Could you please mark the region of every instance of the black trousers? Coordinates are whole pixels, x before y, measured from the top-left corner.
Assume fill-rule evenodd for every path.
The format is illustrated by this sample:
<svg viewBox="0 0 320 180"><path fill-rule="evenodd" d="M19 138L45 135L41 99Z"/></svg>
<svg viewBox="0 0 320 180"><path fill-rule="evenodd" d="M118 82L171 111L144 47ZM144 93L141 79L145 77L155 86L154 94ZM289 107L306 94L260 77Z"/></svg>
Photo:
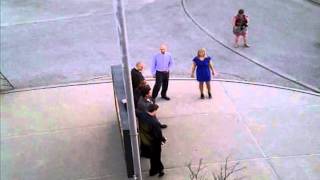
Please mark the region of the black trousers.
<svg viewBox="0 0 320 180"><path fill-rule="evenodd" d="M151 152L150 163L150 167L151 167L149 172L150 174L154 174L159 173L163 171L164 167L161 161L161 143L156 143L150 146L152 147L150 148Z"/></svg>
<svg viewBox="0 0 320 180"><path fill-rule="evenodd" d="M161 95L162 97L166 97L168 95L166 95L168 87L169 77L169 72L164 72L156 71L156 80L155 84L153 88L152 97L155 99L158 95L159 91L162 85Z"/></svg>
<svg viewBox="0 0 320 180"><path fill-rule="evenodd" d="M141 141L140 148L140 156L143 157L147 158L151 158L151 150L150 146L146 145L142 142Z"/></svg>

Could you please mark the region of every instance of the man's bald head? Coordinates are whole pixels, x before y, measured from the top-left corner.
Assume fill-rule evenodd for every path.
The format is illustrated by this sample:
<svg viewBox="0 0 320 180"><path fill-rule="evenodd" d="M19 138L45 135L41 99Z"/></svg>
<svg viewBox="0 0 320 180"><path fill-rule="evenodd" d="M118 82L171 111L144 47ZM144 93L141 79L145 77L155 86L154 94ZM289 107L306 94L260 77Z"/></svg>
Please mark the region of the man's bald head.
<svg viewBox="0 0 320 180"><path fill-rule="evenodd" d="M160 51L162 54L166 54L165 53L167 50L167 46L165 44L161 44L160 47Z"/></svg>
<svg viewBox="0 0 320 180"><path fill-rule="evenodd" d="M144 68L144 64L141 62L137 62L136 65L136 69L141 72Z"/></svg>

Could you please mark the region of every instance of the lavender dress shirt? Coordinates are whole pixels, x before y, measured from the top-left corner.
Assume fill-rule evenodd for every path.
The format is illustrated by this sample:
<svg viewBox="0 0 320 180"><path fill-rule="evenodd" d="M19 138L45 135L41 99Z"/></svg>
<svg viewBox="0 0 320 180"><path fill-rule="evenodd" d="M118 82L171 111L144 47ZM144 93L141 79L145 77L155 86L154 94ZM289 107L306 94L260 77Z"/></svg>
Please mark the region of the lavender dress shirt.
<svg viewBox="0 0 320 180"><path fill-rule="evenodd" d="M156 73L156 71L165 71L169 72L170 69L173 65L173 59L170 53L167 52L164 54L159 53L154 56L152 62L151 67L151 71L152 75L155 75Z"/></svg>

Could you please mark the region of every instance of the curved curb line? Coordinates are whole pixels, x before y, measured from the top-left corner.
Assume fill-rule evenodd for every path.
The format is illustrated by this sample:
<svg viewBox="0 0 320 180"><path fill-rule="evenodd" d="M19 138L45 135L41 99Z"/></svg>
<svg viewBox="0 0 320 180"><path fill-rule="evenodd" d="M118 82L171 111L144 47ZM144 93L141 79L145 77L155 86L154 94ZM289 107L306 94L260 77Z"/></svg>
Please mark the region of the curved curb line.
<svg viewBox="0 0 320 180"><path fill-rule="evenodd" d="M318 4L316 5L320 5L320 0L308 0L311 1L313 3Z"/></svg>
<svg viewBox="0 0 320 180"><path fill-rule="evenodd" d="M104 80L102 81L84 82L68 83L64 84L52 85L48 86L44 86L28 88L18 89L6 91L1 92L0 94L7 94L23 92L38 90L42 90L51 89L67 87L78 86L94 85L99 84L103 84L110 83L113 81L111 80Z"/></svg>
<svg viewBox="0 0 320 180"><path fill-rule="evenodd" d="M262 83L253 82L245 81L232 80L222 79L217 79L213 81L227 82L232 83L236 83L250 85L261 86L266 87L279 89L291 91L300 93L305 94L311 95L315 96L320 97L320 93L313 92L309 91L287 87L272 84Z"/></svg>
<svg viewBox="0 0 320 180"><path fill-rule="evenodd" d="M187 16L198 28L204 32L212 39L224 47L236 54L257 65L281 77L290 81L303 87L313 91L317 93L320 93L320 89L306 83L299 81L295 78L278 70L276 70L273 68L269 67L269 66L251 58L246 55L235 50L225 44L221 41L215 38L210 31L203 26L198 22L195 19L187 9L185 3L186 5L185 0L181 0L181 4L184 11Z"/></svg>
<svg viewBox="0 0 320 180"><path fill-rule="evenodd" d="M98 84L105 84L112 83L112 80L102 80L104 81L85 82L73 83L56 85L48 86L44 86L32 88L27 88L15 90L1 92L0 94L10 94L15 93L32 91L37 90L42 90L59 88L77 86L95 85ZM236 80L228 79L215 79L211 81L224 82L235 83L242 84L260 86L268 87L273 88L286 90L315 96L320 97L320 93L317 93L309 91L281 86L270 84L253 82ZM195 78L170 78L170 80L177 81L195 81ZM147 81L153 81L156 79L152 78L146 78Z"/></svg>
<svg viewBox="0 0 320 180"><path fill-rule="evenodd" d="M105 13L93 12L88 12L90 13L85 13L77 15L73 15L57 18L46 19L40 20L29 21L17 23L13 23L11 24L9 23L1 24L0 27L3 28L14 26L26 25L31 24L38 24L42 23L53 22L69 20L82 18L89 17L95 15L112 15L113 13L111 12ZM102 10L101 12L103 12Z"/></svg>

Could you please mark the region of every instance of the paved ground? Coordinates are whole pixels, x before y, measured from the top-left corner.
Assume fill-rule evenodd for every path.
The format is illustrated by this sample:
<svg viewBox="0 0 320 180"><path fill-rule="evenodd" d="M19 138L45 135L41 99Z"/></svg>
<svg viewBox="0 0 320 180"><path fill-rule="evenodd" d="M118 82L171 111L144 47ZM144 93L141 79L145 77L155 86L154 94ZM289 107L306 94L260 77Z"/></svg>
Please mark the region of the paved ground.
<svg viewBox="0 0 320 180"><path fill-rule="evenodd" d="M259 179L277 179L316 180L320 178L320 136L319 132L320 124L320 97L302 93L268 87L216 81L212 82L213 88L213 100L200 100L196 81L171 81L169 91L171 102L158 100L160 107L158 118L169 126L163 133L169 139L163 150L163 161L166 168L166 175L163 179L173 180L187 179L189 173L186 167L187 163L191 162L195 165L201 157L207 167L207 171L216 171L227 156L231 154L230 163L240 162L246 169L236 175L254 180ZM1 95L1 179L109 179L125 179L125 168L114 106L111 82L97 85L75 86L28 91ZM142 166L145 179L154 179L148 177L147 172L149 167L147 159L142 159Z"/></svg>
<svg viewBox="0 0 320 180"><path fill-rule="evenodd" d="M159 118L170 126L164 132L169 139L163 150L163 159L167 174L163 179L186 179L189 173L185 165L191 161L195 164L202 157L208 171L216 171L227 156L231 154L231 163L239 162L248 168L238 174L249 179L308 179L315 180L320 178L320 141L319 96L266 87L214 81L214 99L201 101L198 97L197 84L191 81L171 81L169 93L173 99L169 102L159 101L160 107ZM275 84L303 89L304 88L280 77L250 62L214 41L213 37L228 47L232 45L232 39L230 27L231 18L239 8L245 8L251 18L250 27L250 41L252 48L246 49L238 48L237 52L307 84L320 88L320 25L317 18L320 14L320 6L305 0L271 0L267 3L258 1L249 0L234 2L211 0L185 0L185 10L179 0L126 0L128 31L132 66L139 59L148 65L152 54L158 51L158 47L161 42L167 43L176 60L176 64L171 77L188 77L192 58L199 47L206 47L214 60L220 78L224 78ZM82 86L75 86L19 92L1 95L1 179L124 179L126 176L115 112L111 83ZM40 1L29 0L21 2L9 0L2 0L1 5L1 71L16 88L34 87L89 80L95 78L105 78L110 76L110 65L119 63L120 59L112 12L112 1L93 0L89 1ZM186 9L202 27L208 29L207 33L199 29L186 14ZM148 161L141 159L145 179L152 179L147 176ZM145 76L151 75L146 67Z"/></svg>
<svg viewBox="0 0 320 180"><path fill-rule="evenodd" d="M211 31L216 38L226 44L232 47L230 32L225 28L230 26L230 16L234 15L241 6L247 11L250 18L249 32L250 42L255 47L248 49L240 49L239 51L245 54L249 57L257 60L271 66L276 69L293 76L302 81L319 87L320 82L318 78L320 75L320 65L317 63L320 58L320 30L320 26L316 17L320 16L320 7L306 1L302 0L268 1L268 2L250 0L233 2L217 1L206 1L186 0L187 7L197 21ZM312 75L310 76L298 75L301 69L309 71ZM215 12L207 16L209 11Z"/></svg>
<svg viewBox="0 0 320 180"><path fill-rule="evenodd" d="M114 19L112 13L112 1L102 1L98 0L90 1L44 1L40 2L29 0L23 2L4 0L1 3L1 71L16 88L31 87L64 83L68 82L83 81L97 77L110 75L110 65L119 63L119 53L114 26ZM231 18L238 8L242 7L246 9L251 18L250 29L250 41L253 47L249 49L238 49L239 52L262 62L299 80L320 88L320 66L318 61L320 57L319 40L320 28L317 22L320 12L318 5L302 0L287 0L283 1L271 0L267 3L250 0L236 2L204 0L200 1L186 0L186 6L195 19L210 31L219 40L229 46L233 43L230 24ZM275 84L299 88L303 88L279 77L255 65L218 44L192 23L183 10L180 0L126 0L128 30L131 58L130 63L134 64L137 60L141 60L149 64L151 55L157 51L161 42L167 43L176 60L176 66L172 74L177 77L188 77L192 58L200 47L206 47L210 55L214 57L217 69L220 73L219 78L237 79Z"/></svg>

